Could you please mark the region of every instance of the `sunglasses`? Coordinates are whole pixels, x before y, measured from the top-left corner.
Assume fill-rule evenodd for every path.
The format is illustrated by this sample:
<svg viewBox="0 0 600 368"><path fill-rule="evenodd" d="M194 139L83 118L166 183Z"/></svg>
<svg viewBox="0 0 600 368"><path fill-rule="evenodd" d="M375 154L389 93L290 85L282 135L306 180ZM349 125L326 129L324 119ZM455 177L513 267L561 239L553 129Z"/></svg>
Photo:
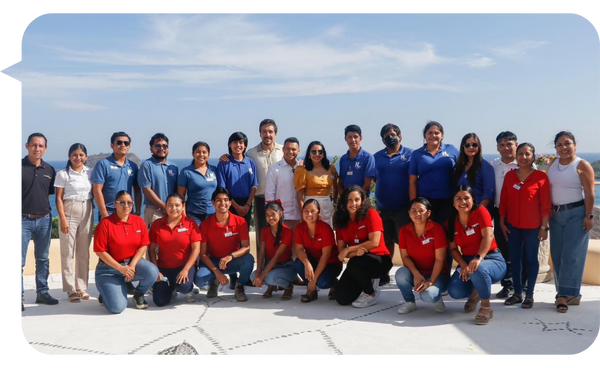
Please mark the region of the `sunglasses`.
<svg viewBox="0 0 600 368"><path fill-rule="evenodd" d="M116 202L116 203L123 207L131 207L133 206L133 202L127 201L120 201Z"/></svg>
<svg viewBox="0 0 600 368"><path fill-rule="evenodd" d="M158 150L162 149L166 150L170 147L169 146L168 144L157 144L153 146L155 147L154 148Z"/></svg>
<svg viewBox="0 0 600 368"><path fill-rule="evenodd" d="M325 152L322 150L312 150L309 152L313 155L321 155Z"/></svg>
<svg viewBox="0 0 600 368"><path fill-rule="evenodd" d="M123 145L128 146L130 145L130 141L117 140L116 143L119 146Z"/></svg>
<svg viewBox="0 0 600 368"><path fill-rule="evenodd" d="M467 143L462 146L466 149L474 148L478 148L478 144L476 143Z"/></svg>

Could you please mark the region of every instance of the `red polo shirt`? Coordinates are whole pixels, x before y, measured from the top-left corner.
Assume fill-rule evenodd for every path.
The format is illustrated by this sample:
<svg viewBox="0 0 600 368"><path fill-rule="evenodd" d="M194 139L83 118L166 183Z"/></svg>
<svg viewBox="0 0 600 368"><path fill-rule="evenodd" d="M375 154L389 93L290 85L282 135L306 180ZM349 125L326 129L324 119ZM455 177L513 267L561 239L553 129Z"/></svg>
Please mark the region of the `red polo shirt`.
<svg viewBox="0 0 600 368"><path fill-rule="evenodd" d="M285 251L280 257L277 262L286 262L292 259L292 254L292 248L291 250L293 234L291 229L283 223L280 236L280 242L276 247L275 242L275 236L272 234L270 226L267 226L262 229L261 234L260 240L265 242L265 256L267 260L273 259L279 246L285 246Z"/></svg>
<svg viewBox="0 0 600 368"><path fill-rule="evenodd" d="M342 229L336 229L337 241L342 240L349 246L353 246L365 242L369 240L369 233L380 231L382 232L378 246L370 251L370 253L381 256L390 255L385 243L383 232L383 226L382 221L377 211L373 209L369 209L366 218L359 222L355 221L349 221L346 227Z"/></svg>
<svg viewBox="0 0 600 368"><path fill-rule="evenodd" d="M184 266L189 259L192 250L191 243L201 241L201 235L198 227L194 221L184 215L177 226L171 229L165 216L157 220L152 224L149 235L150 243L159 245L158 258L158 267L163 268L176 268Z"/></svg>
<svg viewBox="0 0 600 368"><path fill-rule="evenodd" d="M295 227L294 240L296 244L301 244L309 255L314 259L318 261L322 254L322 249L331 246L332 248L331 254L327 262L328 264L335 263L341 263L338 258L338 252L333 231L328 224L319 219L316 224L314 237L311 240L308 230L307 222L302 222Z"/></svg>
<svg viewBox="0 0 600 368"><path fill-rule="evenodd" d="M138 216L130 214L127 221L121 221L116 212L111 215L102 219L95 229L94 236L94 252L107 252L116 262L121 262L125 259L133 257L140 247L146 246L150 243L148 235L147 227L143 220Z"/></svg>
<svg viewBox="0 0 600 368"><path fill-rule="evenodd" d="M470 212L466 229L463 228L457 216L455 222L455 226L454 241L461 249L462 254L468 256L473 256L478 253L483 237L481 231L484 228L493 228L492 218L485 207L480 206L474 211ZM492 240L489 251L493 250L497 248L497 244L495 239Z"/></svg>
<svg viewBox="0 0 600 368"><path fill-rule="evenodd" d="M414 225L410 223L402 227L399 232L399 248L407 250L417 269L423 275L431 275L435 264L435 251L438 249L448 249L448 244L444 227L430 219L426 225L425 231L419 238L414 229ZM441 273L444 274L449 274L449 266L445 261Z"/></svg>
<svg viewBox="0 0 600 368"><path fill-rule="evenodd" d="M229 211L229 219L227 224L222 226L216 222L216 214L211 216L201 223L200 227L200 231L202 239L202 243L207 243L208 247L208 253L211 257L222 258L241 248L241 241L249 240L249 235L248 226L244 218L233 214Z"/></svg>
<svg viewBox="0 0 600 368"><path fill-rule="evenodd" d="M506 174L502 188L499 209L500 215L505 217L506 221L516 228L525 229L534 229L540 227L542 222L542 218L547 214L551 215L552 210L550 186L547 175L544 171L534 170L522 183L518 177L515 169Z"/></svg>

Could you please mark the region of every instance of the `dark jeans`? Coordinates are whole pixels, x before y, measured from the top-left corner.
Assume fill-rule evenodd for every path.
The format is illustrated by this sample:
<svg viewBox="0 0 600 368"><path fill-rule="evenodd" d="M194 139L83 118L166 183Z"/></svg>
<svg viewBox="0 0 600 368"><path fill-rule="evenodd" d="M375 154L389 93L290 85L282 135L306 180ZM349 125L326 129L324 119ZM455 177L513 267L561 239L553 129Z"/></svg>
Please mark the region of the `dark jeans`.
<svg viewBox="0 0 600 368"><path fill-rule="evenodd" d="M327 289L337 285L337 276L341 273L342 269L341 265L337 263L328 263L322 272L319 276L317 280L316 286L321 289ZM297 274L301 277L305 284L309 284L308 283L305 277L305 268L303 264L298 257L294 262L294 268ZM319 261L307 255L308 259L314 270L316 270Z"/></svg>
<svg viewBox="0 0 600 368"><path fill-rule="evenodd" d="M538 237L540 228L530 229L522 229L514 227L507 223L507 226L510 232L508 242L511 259L511 268L512 274L522 274L526 277L527 283L527 287L526 296L533 296L534 289L539 269L538 253L539 249L540 241ZM522 280L517 279L513 279L514 291L516 295L521 295L523 291ZM526 268L526 272L522 272L522 267Z"/></svg>
<svg viewBox="0 0 600 368"><path fill-rule="evenodd" d="M153 300L156 305L160 307L169 304L171 300L171 295L174 289L175 290L180 293L185 294L192 292L194 279L196 271L196 267L192 266L188 273L188 281L179 285L176 281L177 276L183 268L183 266L175 268L159 268L160 273L164 276L168 278L167 282L159 281L161 282L155 282L153 286Z"/></svg>
<svg viewBox="0 0 600 368"><path fill-rule="evenodd" d="M511 265L510 248L509 250L508 242L505 238L500 225L500 216L498 208L494 207L492 214L494 222L494 236L496 240L497 244L506 263L507 269L505 276L501 281L502 287L513 288L513 281ZM521 276L522 274L521 283L524 289L526 289L528 284L526 275L527 275L527 264L522 264L522 269Z"/></svg>
<svg viewBox="0 0 600 368"><path fill-rule="evenodd" d="M393 265L389 255L381 256L370 254L365 255L352 257L348 263L346 269L342 275L336 289L336 300L341 305L348 305L355 301L359 296L363 292L367 294L374 294L373 282L372 279L378 279L389 272Z"/></svg>

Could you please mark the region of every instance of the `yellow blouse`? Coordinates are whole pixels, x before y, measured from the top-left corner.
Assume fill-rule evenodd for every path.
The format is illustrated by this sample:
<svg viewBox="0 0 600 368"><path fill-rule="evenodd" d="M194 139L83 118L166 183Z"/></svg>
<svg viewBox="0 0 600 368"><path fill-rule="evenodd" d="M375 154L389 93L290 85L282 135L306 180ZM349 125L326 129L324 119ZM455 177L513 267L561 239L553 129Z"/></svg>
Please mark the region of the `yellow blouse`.
<svg viewBox="0 0 600 368"><path fill-rule="evenodd" d="M305 188L305 196L329 196L331 192L331 188L335 185L339 177L334 165L331 162L329 168L330 174L318 176L314 175L306 170L306 168L302 166L296 167L294 174L294 186L297 192Z"/></svg>

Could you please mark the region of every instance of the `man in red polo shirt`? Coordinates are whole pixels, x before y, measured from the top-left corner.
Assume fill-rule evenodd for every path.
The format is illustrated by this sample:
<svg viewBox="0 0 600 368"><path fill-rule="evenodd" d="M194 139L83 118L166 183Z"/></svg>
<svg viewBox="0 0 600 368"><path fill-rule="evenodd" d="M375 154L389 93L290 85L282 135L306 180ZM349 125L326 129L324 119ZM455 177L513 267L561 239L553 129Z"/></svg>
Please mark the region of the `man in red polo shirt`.
<svg viewBox="0 0 600 368"><path fill-rule="evenodd" d="M240 275L235 286L235 296L238 301L247 301L244 285L249 282L249 278L254 266L254 259L250 253L250 247L248 225L243 217L232 214L229 210L232 198L228 190L219 186L213 193L211 199L216 212L200 224L201 242L200 259L202 263L197 271L194 282L199 287L210 284L207 294L208 299L218 296L218 285L227 285L229 281L226 275L239 272Z"/></svg>

